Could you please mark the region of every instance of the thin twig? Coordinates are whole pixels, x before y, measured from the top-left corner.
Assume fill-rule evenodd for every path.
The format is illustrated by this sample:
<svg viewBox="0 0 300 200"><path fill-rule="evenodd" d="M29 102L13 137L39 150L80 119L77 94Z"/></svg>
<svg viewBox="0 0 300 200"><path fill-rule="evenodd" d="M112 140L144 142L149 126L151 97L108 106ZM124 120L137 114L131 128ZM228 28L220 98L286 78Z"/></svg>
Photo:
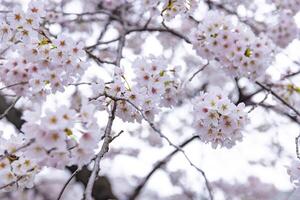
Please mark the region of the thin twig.
<svg viewBox="0 0 300 200"><path fill-rule="evenodd" d="M106 61L101 59L88 50L86 50L86 52L90 58L91 58L97 62L97 64L101 65L102 64L110 64L115 65L115 62L111 61Z"/></svg>
<svg viewBox="0 0 300 200"><path fill-rule="evenodd" d="M297 118L297 116L293 116L286 112L285 112L281 109L280 109L276 106L269 105L262 103L260 106L266 109L269 109L279 114L279 115L283 115L287 117L294 122L300 125L300 123ZM247 104L253 104L253 105L256 103L250 102Z"/></svg>
<svg viewBox="0 0 300 200"><path fill-rule="evenodd" d="M172 157L177 153L180 151L177 149L175 149L163 159L156 164L153 168L148 174L140 183L135 189L131 195L130 194L128 200L135 200L139 195L146 184L150 179L154 173L169 161L171 157ZM185 141L181 144L178 146L181 148L185 147L186 145L190 143L197 138L199 138L198 136L194 136Z"/></svg>
<svg viewBox="0 0 300 200"><path fill-rule="evenodd" d="M111 143L113 141L121 135L124 131L125 130L121 130L119 133L111 138Z"/></svg>
<svg viewBox="0 0 300 200"><path fill-rule="evenodd" d="M290 73L281 77L280 80L282 80L293 77L300 74L300 70L292 73Z"/></svg>
<svg viewBox="0 0 300 200"><path fill-rule="evenodd" d="M93 45L86 47L86 49L92 49L99 45L106 45L117 41L121 38L119 37L116 38L111 40L105 41L100 41Z"/></svg>
<svg viewBox="0 0 300 200"><path fill-rule="evenodd" d="M17 183L19 182L17 181L19 181L25 177L26 176L19 176L16 180L9 183L0 187L0 191L8 187L12 186Z"/></svg>
<svg viewBox="0 0 300 200"><path fill-rule="evenodd" d="M247 112L250 113L256 108L264 103L267 99L270 93L270 91L267 91L265 97L259 102L252 106L252 108Z"/></svg>
<svg viewBox="0 0 300 200"><path fill-rule="evenodd" d="M300 134L295 138L296 150L296 155L298 159L300 159L299 148L299 144Z"/></svg>
<svg viewBox="0 0 300 200"><path fill-rule="evenodd" d="M259 86L265 90L270 92L271 94L285 105L295 112L298 116L300 116L300 112L295 108L292 106L281 97L277 94L270 88L257 81L255 83L259 85Z"/></svg>
<svg viewBox="0 0 300 200"><path fill-rule="evenodd" d="M10 88L15 86L27 84L29 82L18 82L20 83L16 83L6 86L5 86L1 88L0 89L1 92L2 90Z"/></svg>
<svg viewBox="0 0 300 200"><path fill-rule="evenodd" d="M176 31L171 29L162 28L158 27L150 27L146 28L142 27L137 27L139 28L133 28L129 29L126 33L127 34L134 32L166 32L171 34L181 39L182 39L188 43L191 44L191 42L187 37Z"/></svg>
<svg viewBox="0 0 300 200"><path fill-rule="evenodd" d="M191 42L188 37L187 37L183 35L179 32L170 28L165 24L164 20L163 19L162 24L163 26L166 30L175 35L182 38L183 39L188 43L192 43Z"/></svg>
<svg viewBox="0 0 300 200"><path fill-rule="evenodd" d="M194 73L189 79L190 83L196 75L202 71L209 65L209 60L208 62Z"/></svg>
<svg viewBox="0 0 300 200"><path fill-rule="evenodd" d="M58 196L57 200L60 200L65 190L71 181L76 175L80 170L80 168L77 168L75 172L72 174L64 185Z"/></svg>
<svg viewBox="0 0 300 200"><path fill-rule="evenodd" d="M98 14L103 14L109 16L110 18L120 22L122 22L121 18L118 16L107 10L98 10L94 12L75 13L71 13L61 12L56 12L57 13L65 15L74 15L78 17L81 17L90 15L92 16ZM54 12L56 11L52 11Z"/></svg>

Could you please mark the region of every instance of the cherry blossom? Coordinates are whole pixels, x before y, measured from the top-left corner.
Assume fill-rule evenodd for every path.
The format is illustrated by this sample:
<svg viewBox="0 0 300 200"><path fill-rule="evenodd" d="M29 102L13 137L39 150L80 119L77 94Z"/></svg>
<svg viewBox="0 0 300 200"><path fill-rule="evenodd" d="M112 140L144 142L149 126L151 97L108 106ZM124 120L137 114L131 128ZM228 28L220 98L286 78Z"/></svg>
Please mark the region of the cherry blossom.
<svg viewBox="0 0 300 200"><path fill-rule="evenodd" d="M192 37L194 47L199 55L205 58L218 60L223 68L231 77L246 77L252 79L256 79L264 74L265 71L271 63L272 59L273 43L265 36L256 37L249 27L241 23L235 25L232 17L223 15L215 11L209 11L205 16L205 17L199 25Z"/></svg>
<svg viewBox="0 0 300 200"><path fill-rule="evenodd" d="M229 100L226 94L222 92L220 88L214 88L211 92L207 93L201 93L200 96L195 99L193 103L194 105L193 112L194 120L193 124L202 141L206 143L211 143L213 148L217 148L218 146L230 148L238 141L242 140L242 134L241 132L245 126L248 122L247 114L244 110L245 105L241 103L236 106Z"/></svg>
<svg viewBox="0 0 300 200"><path fill-rule="evenodd" d="M167 20L169 20L173 18L177 15L180 14L184 14L188 12L191 6L191 1L195 1L193 0L173 0L169 1L166 1L165 6L164 4L162 13L163 17Z"/></svg>
<svg viewBox="0 0 300 200"><path fill-rule="evenodd" d="M20 78L20 82L25 83L21 85L13 88L17 94L30 97L33 96L42 96L38 94L44 94L52 90L54 92L64 92L64 87L78 79L79 75L81 75L86 67L85 64L80 63L85 56L85 53L83 43L76 43L70 38L64 35L60 35L56 38L49 38L43 31L39 29L45 15L44 5L39 1L33 1L29 4L27 12L23 12L22 8L16 8L12 13L8 13L7 18L7 24L3 22L1 26L3 34L2 38L6 41L15 34L15 36L11 39L22 42L16 44L17 50L20 55L17 59L13 58L3 66L1 67L2 81L8 85L16 83L17 79ZM60 66L58 70L52 71L56 66ZM32 69L31 73L28 72Z"/></svg>
<svg viewBox="0 0 300 200"><path fill-rule="evenodd" d="M282 159L299 156L299 145L297 141L295 147L296 155L288 155L284 142L295 143L293 133L298 130L300 112L298 76L299 64L294 49L298 44L298 30L297 23L300 2L287 0L248 1L234 0L203 1L195 0L93 0L86 1L58 0L32 0L28 2L0 0L0 91L1 129L5 130L0 135L0 199L40 200L49 199L80 199L87 200L96 199L94 188L98 188L98 177L106 175L114 187L122 185L120 190L113 188L111 198L126 199L218 199L221 190L225 199L273 199L271 194L279 192L272 184L268 184L251 175L245 182L221 180L225 172L230 176L230 169L214 175L222 181L210 181L213 171L206 167L213 163L209 146L204 145L199 166L190 153L198 148L185 148L194 139L210 145L214 149L221 147L217 152L225 155L245 150L248 144L244 132L251 132L249 144L254 137L258 146L270 147L277 159L246 161L261 164L264 168L282 166ZM173 194L155 193L151 184L146 184L157 169L170 177L160 184L175 186ZM50 186L41 180L44 172L55 169L60 172L67 170L74 174L63 184L57 180ZM286 171L295 187L299 187L299 162L295 159ZM203 178L204 191L198 184L200 179L192 171L183 171L185 161ZM287 141L279 138L280 132L286 124L291 125ZM73 184L76 175L76 181L82 181L80 189L68 190ZM262 157L248 148L247 153ZM174 161L178 167L178 172L171 166ZM161 155L162 160L156 160L153 155ZM125 172L132 169L132 174L125 177ZM287 64L290 70L286 70L282 63ZM231 164L229 155L225 163ZM258 137L256 132L266 132ZM148 174L143 172L152 166ZM123 169L114 168L116 163ZM264 93L264 100L258 101ZM83 174L84 180L77 178ZM266 135L273 138L265 139ZM195 190L192 185L198 185Z"/></svg>
<svg viewBox="0 0 300 200"><path fill-rule="evenodd" d="M300 9L300 1L298 0L287 0L283 1L277 0L267 0L271 3L273 3L279 8L285 10L289 10L295 12L293 13L297 13Z"/></svg>
<svg viewBox="0 0 300 200"><path fill-rule="evenodd" d="M289 44L295 39L297 38L298 34L298 28L292 15L288 12L281 12L279 16L278 22L267 30L267 33L270 38L279 46L283 48L284 48Z"/></svg>
<svg viewBox="0 0 300 200"><path fill-rule="evenodd" d="M36 163L34 158L31 159L21 152L16 151L25 145L25 139L20 136L12 136L8 139L3 139L1 138L0 142L1 146L0 151L2 156L0 162L0 187L7 185L9 186L4 188L4 190L7 191L23 188L29 188L33 186L34 177L39 171L40 167Z"/></svg>
<svg viewBox="0 0 300 200"><path fill-rule="evenodd" d="M136 76L134 79L134 86L126 85L123 81L118 79L114 81L109 91L109 93L115 96L125 97L132 103L140 109L149 120L154 120L155 114L157 114L159 110L158 107L171 107L175 105L177 101L175 97L178 93L179 87L179 83L176 79L172 79L174 68L169 68L168 64L161 58L150 57L148 58L137 58L134 62L132 67L135 70ZM134 107L124 100L119 102L119 107L117 111L117 115L124 121L141 121L141 117L138 111Z"/></svg>

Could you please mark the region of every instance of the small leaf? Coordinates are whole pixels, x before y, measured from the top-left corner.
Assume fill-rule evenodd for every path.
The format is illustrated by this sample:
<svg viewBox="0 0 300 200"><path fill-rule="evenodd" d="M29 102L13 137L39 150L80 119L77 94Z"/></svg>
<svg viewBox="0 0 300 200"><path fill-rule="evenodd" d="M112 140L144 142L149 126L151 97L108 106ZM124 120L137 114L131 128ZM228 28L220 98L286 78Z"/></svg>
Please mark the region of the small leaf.
<svg viewBox="0 0 300 200"><path fill-rule="evenodd" d="M252 52L250 48L247 48L245 51L244 55L247 57L250 57L252 54Z"/></svg>

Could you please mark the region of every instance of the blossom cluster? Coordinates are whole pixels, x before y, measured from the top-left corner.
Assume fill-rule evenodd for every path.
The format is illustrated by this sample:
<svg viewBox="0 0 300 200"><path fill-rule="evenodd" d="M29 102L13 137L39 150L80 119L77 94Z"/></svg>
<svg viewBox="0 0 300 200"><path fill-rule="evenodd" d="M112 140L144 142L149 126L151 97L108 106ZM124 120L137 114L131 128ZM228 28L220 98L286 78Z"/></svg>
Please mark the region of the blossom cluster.
<svg viewBox="0 0 300 200"><path fill-rule="evenodd" d="M26 96L32 98L41 99L51 92L64 91L64 86L74 82L80 78L86 67L86 63L82 62L85 55L82 43L77 43L70 38L63 35L60 35L52 39L47 35L46 31L40 24L44 22L44 18L46 14L42 1L30 1L26 13L20 8L16 8L6 16L6 20L2 21L0 25L0 46L6 49L4 64L0 67L0 79L6 86L13 85L15 86L10 88L19 96Z"/></svg>
<svg viewBox="0 0 300 200"><path fill-rule="evenodd" d="M57 177L52 175L52 174L56 172L57 170L48 169L48 173L51 174L50 176L46 176L42 174L37 175L36 178L35 185L34 189L30 189L18 190L10 192L6 192L0 193L0 199L3 200L52 200L57 199L61 190L64 186L65 182L67 181L66 179L69 174L65 173L65 177L63 176L64 174L59 174L62 176ZM74 182L75 183L70 182L65 190L62 199L65 200L78 200L82 199L82 194L80 188L81 184Z"/></svg>
<svg viewBox="0 0 300 200"><path fill-rule="evenodd" d="M28 165L28 163L35 164L33 169L43 169L43 167L63 168L66 166L76 165L81 167L89 163L93 158L101 138L100 129L94 114L96 110L96 106L88 101L83 101L79 111L74 110L63 105L54 110L47 109L44 111L38 106L31 111L25 110L23 118L26 121L21 130L24 135L18 137L18 139L12 139L1 142L1 148L0 155L5 155L5 152L11 152L9 155L15 158L14 162L10 161L8 157L3 165L12 163L17 166ZM179 83L175 75L177 68L170 68L164 60L160 58L149 57L137 59L133 64L133 68L137 75L130 86L128 81L125 78L124 72L120 69L116 68L114 81L104 86L104 83L99 83L92 85L94 91L104 96L105 103L112 98L123 98L128 100L117 101L118 105L116 115L125 121L141 121L144 116L151 121L162 107L170 107L176 103L178 93ZM1 175L9 178L2 177L0 185L11 184L14 180L13 186L19 186L24 177L37 173L37 170L32 170L28 166L26 171L22 171L31 174L14 175L18 172L2 171ZM31 144L17 151L22 144ZM32 186L27 182L23 181L23 185L27 187ZM10 177L9 172L14 176ZM22 176L22 180L17 178ZM143 112L143 116L139 112ZM20 143L15 142L20 140ZM10 141L14 142L11 145ZM10 167L5 168L10 169Z"/></svg>
<svg viewBox="0 0 300 200"><path fill-rule="evenodd" d="M295 14L299 12L300 8L300 1L298 0L268 0L269 3L273 3L277 6L276 7L282 10L286 10L291 11Z"/></svg>
<svg viewBox="0 0 300 200"><path fill-rule="evenodd" d="M66 166L76 165L81 167L89 163L95 154L95 149L98 147L101 137L100 129L94 116L95 106L91 104L83 104L79 112L62 105L54 111L46 110L45 113L41 113L40 109L25 112L24 117L26 123L23 125L21 130L24 135L18 135L6 140L1 137L0 145L0 187L12 183L10 188L15 187L27 187L31 185L35 174L44 167L64 168Z"/></svg>
<svg viewBox="0 0 300 200"><path fill-rule="evenodd" d="M185 16L192 10L192 6L197 0L151 0L142 0L141 3L141 7L145 10L153 8L156 9L158 8L160 3L162 3L162 9L160 10L160 14L162 15L164 19L168 21L174 18L178 15Z"/></svg>
<svg viewBox="0 0 300 200"><path fill-rule="evenodd" d="M0 134L0 187L9 190L17 188L31 187L36 174L45 167L63 168L74 164L80 168L92 162L102 136L94 113L102 109L108 111L110 105L117 104L115 115L125 122L140 122L144 119L151 121L164 109L174 107L180 99L180 82L177 76L178 67L169 65L165 58L149 56L136 59L131 67L135 76L131 81L119 66L115 66L113 80L105 84L101 81L95 84L87 83L96 97L83 102L78 110L65 106L43 110L39 108L29 111L24 111L24 124L19 135L6 139ZM122 39L127 49L133 49L137 55L144 49L140 43L146 39L142 36L127 38L127 34L144 30L135 28L140 22L131 23L136 15L123 16L123 11L116 10L123 4L127 4L125 11L131 10L130 0L93 0L86 2L85 8L88 12L79 14L63 13L64 7L61 14L55 9L47 11L43 1L31 0L26 11L18 7L2 15L0 23L0 49L1 55L0 80L17 95L25 97L40 104L48 94L64 91L66 86L78 83L87 67L85 51L84 44L62 34L54 35L49 32L49 25L58 21L65 16L69 15L72 22L77 25L84 20L102 22L99 14L107 15L108 21L103 30L103 35L124 29L118 43L118 53L122 54ZM233 17L209 10L194 33L191 41L199 56L211 60L217 60L221 65L222 69L232 77L245 77L255 80L261 76L273 60L275 48L273 42L284 48L298 35L298 29L292 16L300 9L298 1L281 1L273 0L277 6L290 11L280 13L277 24L266 31L266 35L256 36L250 28ZM222 147L230 148L243 138L242 131L249 121L243 103L235 105L220 88L215 88L206 93L201 93L193 102L193 125L203 143L210 143L213 148ZM188 16L198 0L141 0L142 12L150 8L162 16L164 20L171 20L178 16ZM290 84L278 84L271 88L293 107L300 107L299 88ZM187 32L195 23L195 19L182 24L179 32L168 29L161 31L158 38L164 47L168 48L177 41L180 32ZM248 179L249 185L256 193L269 193L274 188L266 186L267 191L262 191L254 185L264 185L257 179ZM299 184L299 163L295 163L289 171L292 182ZM114 52L110 48L100 49L101 36L99 40L92 51L100 50L95 58L101 63L99 55L104 55L106 51ZM89 12L88 5L96 9L105 9L98 12ZM148 22L152 25L158 21L151 15ZM157 31L146 24L145 31ZM32 194L27 191L23 194L31 198ZM70 32L77 29L68 27ZM239 5L244 1L236 1Z"/></svg>
<svg viewBox="0 0 300 200"><path fill-rule="evenodd" d="M217 148L219 144L222 147L230 148L235 145L236 141L242 140L242 130L248 122L247 114L244 110L245 108L245 104L241 103L237 105L233 104L228 98L226 94L219 88L215 88L207 93L201 93L200 96L195 99L193 103L193 114L194 118L193 125L199 135L201 140L206 143L211 143L212 147Z"/></svg>
<svg viewBox="0 0 300 200"><path fill-rule="evenodd" d="M266 69L270 64L272 60L272 50L274 49L273 44L266 36L262 35L257 38L250 28L243 24L238 22L234 22L233 17L223 15L216 11L208 11L201 23L199 24L198 28L192 36L192 43L198 54L202 57L208 59L214 59L220 62L223 68L231 77L246 77L252 79L256 79L262 75L263 75Z"/></svg>
<svg viewBox="0 0 300 200"><path fill-rule="evenodd" d="M184 15L190 11L192 2L193 1L195 0L169 0L171 1L167 1L163 7L162 16L163 14L164 19L169 20L173 19L176 15Z"/></svg>
<svg viewBox="0 0 300 200"><path fill-rule="evenodd" d="M33 182L35 175L39 172L40 168L37 164L35 158L31 159L20 151L16 151L25 145L26 145L22 136L12 136L8 139L4 139L1 132L0 139L0 187L7 186L3 188L4 191L8 191L21 188L29 187L33 187Z"/></svg>
<svg viewBox="0 0 300 200"><path fill-rule="evenodd" d="M298 28L294 18L293 17L291 13L287 12L280 12L277 23L274 25L270 27L268 27L268 29L266 32L269 37L280 47L284 48L290 44L290 42L291 42L298 37Z"/></svg>
<svg viewBox="0 0 300 200"><path fill-rule="evenodd" d="M22 132L25 134L26 140L35 140L34 144L30 145L26 150L26 154L31 158L35 158L40 165L58 168L62 168L66 166L75 164L80 167L90 162L94 155L94 150L96 149L101 138L100 129L93 114L96 108L91 104L83 104L79 112L76 111L65 106L62 106L53 111L47 109L43 115L39 110L25 112L24 118L26 122L22 127ZM33 114L35 116L40 116L42 117L32 118Z"/></svg>
<svg viewBox="0 0 300 200"><path fill-rule="evenodd" d="M117 72L113 83L106 88L106 92L112 96L123 98L127 100L118 101L118 105L116 115L124 121L134 122L135 121L140 122L142 118L140 111L142 111L144 116L149 120L153 120L161 107L173 107L177 102L177 97L179 90L179 82L174 75L178 69L174 67L171 69L163 58L147 57L149 58L138 58L133 62L132 67L136 76L132 81L132 85L129 85L129 81L125 77L124 72L121 70ZM132 106L135 104L136 108ZM130 105L130 103L134 104Z"/></svg>

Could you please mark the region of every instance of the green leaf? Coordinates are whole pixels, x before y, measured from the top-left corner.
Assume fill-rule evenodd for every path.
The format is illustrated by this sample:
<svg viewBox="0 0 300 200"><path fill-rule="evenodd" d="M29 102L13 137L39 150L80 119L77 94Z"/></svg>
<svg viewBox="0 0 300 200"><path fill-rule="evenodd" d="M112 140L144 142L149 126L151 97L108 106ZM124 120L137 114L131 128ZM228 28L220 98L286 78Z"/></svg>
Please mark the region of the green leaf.
<svg viewBox="0 0 300 200"><path fill-rule="evenodd" d="M247 57L250 57L252 54L252 52L250 48L247 48L245 51L244 55Z"/></svg>

